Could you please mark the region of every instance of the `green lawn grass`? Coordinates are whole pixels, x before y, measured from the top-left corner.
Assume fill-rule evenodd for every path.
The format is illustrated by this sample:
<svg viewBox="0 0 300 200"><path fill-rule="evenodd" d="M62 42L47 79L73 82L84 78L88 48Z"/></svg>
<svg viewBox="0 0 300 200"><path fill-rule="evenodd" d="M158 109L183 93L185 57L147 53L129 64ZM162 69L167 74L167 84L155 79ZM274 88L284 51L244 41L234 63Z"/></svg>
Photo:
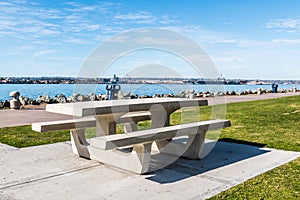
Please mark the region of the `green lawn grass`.
<svg viewBox="0 0 300 200"><path fill-rule="evenodd" d="M3 143L12 146L20 148L39 145L55 143L59 142L70 141L70 135L69 131L61 131L51 132L41 133L33 131L32 132L31 126L17 126L19 127L14 127L0 128L0 143Z"/></svg>
<svg viewBox="0 0 300 200"><path fill-rule="evenodd" d="M226 118L231 120L232 126L223 130L220 138L226 138L248 142L263 144L267 147L286 150L296 151L300 151L300 96L293 97L289 97L269 100L257 101L253 101L241 103L232 103L227 105L227 114ZM203 107L201 113L207 113L200 116L203 119L208 119L210 111L209 107Z"/></svg>
<svg viewBox="0 0 300 200"><path fill-rule="evenodd" d="M233 199L239 199L270 200L300 200L300 183L299 185L300 177L300 158L295 160L253 178L236 186L217 195L211 198L211 200L224 199L232 200Z"/></svg>
<svg viewBox="0 0 300 200"><path fill-rule="evenodd" d="M232 126L222 130L221 135L211 131L207 136L213 138L220 137L221 140L255 144L267 147L285 150L300 151L300 96L295 96L269 100L255 101L236 103L231 103L226 106L226 118L231 120ZM256 177L228 190L217 195L210 199L300 199L300 174L300 158L295 160ZM70 140L69 135L69 131L65 131L46 133L39 133L32 131L30 126L20 126L22 127L4 128L0 128L0 142L17 147L25 147ZM212 107L201 107L199 116L199 109L184 109L174 113L171 117L171 125L186 122L211 119L211 115L212 109L222 109L225 107L216 105ZM151 126L150 121L139 123L139 129L145 129ZM89 129L88 136L93 136L94 129ZM122 132L120 125L117 132Z"/></svg>

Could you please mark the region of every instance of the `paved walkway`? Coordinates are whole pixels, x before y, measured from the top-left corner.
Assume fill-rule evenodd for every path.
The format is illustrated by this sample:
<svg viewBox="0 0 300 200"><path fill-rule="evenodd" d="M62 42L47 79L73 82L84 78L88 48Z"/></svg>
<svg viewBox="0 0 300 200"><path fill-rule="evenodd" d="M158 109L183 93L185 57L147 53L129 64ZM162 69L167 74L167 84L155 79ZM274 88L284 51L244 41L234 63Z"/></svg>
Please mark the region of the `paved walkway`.
<svg viewBox="0 0 300 200"><path fill-rule="evenodd" d="M39 122L59 120L67 119L71 119L74 117L46 112L44 108L40 108L38 109L13 110L0 110L0 127L8 127L26 125L32 124L34 122ZM207 98L210 105L217 104L237 102L241 102L255 100L259 100L277 98L283 97L290 96L300 95L300 92L296 93L283 93L273 94L255 95L233 96L220 97L212 98Z"/></svg>
<svg viewBox="0 0 300 200"><path fill-rule="evenodd" d="M211 145L216 145L207 157L201 160L194 160L180 159L164 169L145 175L138 175L102 164L97 162L80 158L72 154L70 143L60 143L20 149L17 149L6 146L0 146L0 200L74 200L131 199L206 199L269 170L286 163L300 156L300 152L292 152L263 148L252 146L222 142L207 141L205 145L208 149Z"/></svg>

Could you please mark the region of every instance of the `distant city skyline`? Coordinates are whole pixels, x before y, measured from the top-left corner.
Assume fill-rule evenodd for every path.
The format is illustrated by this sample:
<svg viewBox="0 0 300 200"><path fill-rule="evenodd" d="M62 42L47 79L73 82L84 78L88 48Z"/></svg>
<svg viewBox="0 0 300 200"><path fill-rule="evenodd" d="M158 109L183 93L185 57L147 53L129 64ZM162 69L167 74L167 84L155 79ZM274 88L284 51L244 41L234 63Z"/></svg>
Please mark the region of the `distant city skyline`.
<svg viewBox="0 0 300 200"><path fill-rule="evenodd" d="M0 54L1 68L0 77L30 77L53 76L76 77L79 73L81 67L85 60L94 49L109 38L119 35L126 31L138 28L162 28L178 32L188 37L202 47L212 60L220 75L229 79L300 80L300 17L299 12L300 2L292 0L283 1L279 0L248 0L244 1L232 0L225 1L221 0L194 0L178 1L174 0L166 1L155 0L151 1L85 1L81 0L67 1L54 0L50 1L24 0L0 1ZM163 52L146 51L142 52L134 52L114 62L104 75L108 77L114 73L121 77L125 77L136 73L140 75L144 73L148 76L154 75L161 76L178 74L183 77L192 78L194 73L190 65L183 60L173 55ZM161 71L157 68L154 74L153 65L162 66ZM168 67L172 73L168 74Z"/></svg>

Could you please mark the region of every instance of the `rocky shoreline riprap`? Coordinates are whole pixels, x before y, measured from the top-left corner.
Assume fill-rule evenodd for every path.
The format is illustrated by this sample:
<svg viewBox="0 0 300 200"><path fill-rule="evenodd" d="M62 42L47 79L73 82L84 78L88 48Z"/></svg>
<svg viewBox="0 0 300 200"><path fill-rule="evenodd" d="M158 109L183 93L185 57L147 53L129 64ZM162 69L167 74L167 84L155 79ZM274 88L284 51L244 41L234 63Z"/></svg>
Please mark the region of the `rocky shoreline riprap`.
<svg viewBox="0 0 300 200"><path fill-rule="evenodd" d="M196 92L192 90L185 91L178 94L156 94L152 96L148 95L143 95L139 96L136 94L132 94L129 92L122 93L121 91L118 95L118 99L126 99L149 98L164 98L168 97L181 98L185 98L216 97L220 96L251 95L260 95L270 93L274 91L260 88L256 90L248 90L240 92L231 91L221 92L208 92L210 91L202 92ZM72 96L68 97L62 94L57 95L52 98L48 95L43 95L39 96L35 99L24 96L20 96L19 99L22 106L31 105L49 104L58 103L80 102L87 101L100 101L107 100L108 98L107 94L91 94L87 95L77 94L73 94ZM0 101L0 109L10 108L10 101ZM288 90L284 89L278 90L277 93L300 92L300 90L297 90L294 88Z"/></svg>

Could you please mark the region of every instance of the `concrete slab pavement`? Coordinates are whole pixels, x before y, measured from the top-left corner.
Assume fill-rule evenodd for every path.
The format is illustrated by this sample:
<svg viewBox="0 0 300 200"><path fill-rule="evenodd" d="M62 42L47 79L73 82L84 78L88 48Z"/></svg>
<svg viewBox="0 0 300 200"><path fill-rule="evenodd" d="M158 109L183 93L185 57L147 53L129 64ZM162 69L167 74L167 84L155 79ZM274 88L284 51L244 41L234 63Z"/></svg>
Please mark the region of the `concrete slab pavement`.
<svg viewBox="0 0 300 200"><path fill-rule="evenodd" d="M0 151L16 150L19 148L14 147L4 144L0 143Z"/></svg>
<svg viewBox="0 0 300 200"><path fill-rule="evenodd" d="M300 152L294 152L263 148L241 144L237 144L219 141L217 143L213 141L207 141L205 146L208 150L213 143L215 147L203 160L194 160L180 159L163 169L146 175L138 175L89 160L79 158L72 154L70 143L61 143L21 149L12 149L0 151L0 194L1 200L10 200L61 199L66 200L87 199L142 199L205 199L262 173L293 160L300 156Z"/></svg>

